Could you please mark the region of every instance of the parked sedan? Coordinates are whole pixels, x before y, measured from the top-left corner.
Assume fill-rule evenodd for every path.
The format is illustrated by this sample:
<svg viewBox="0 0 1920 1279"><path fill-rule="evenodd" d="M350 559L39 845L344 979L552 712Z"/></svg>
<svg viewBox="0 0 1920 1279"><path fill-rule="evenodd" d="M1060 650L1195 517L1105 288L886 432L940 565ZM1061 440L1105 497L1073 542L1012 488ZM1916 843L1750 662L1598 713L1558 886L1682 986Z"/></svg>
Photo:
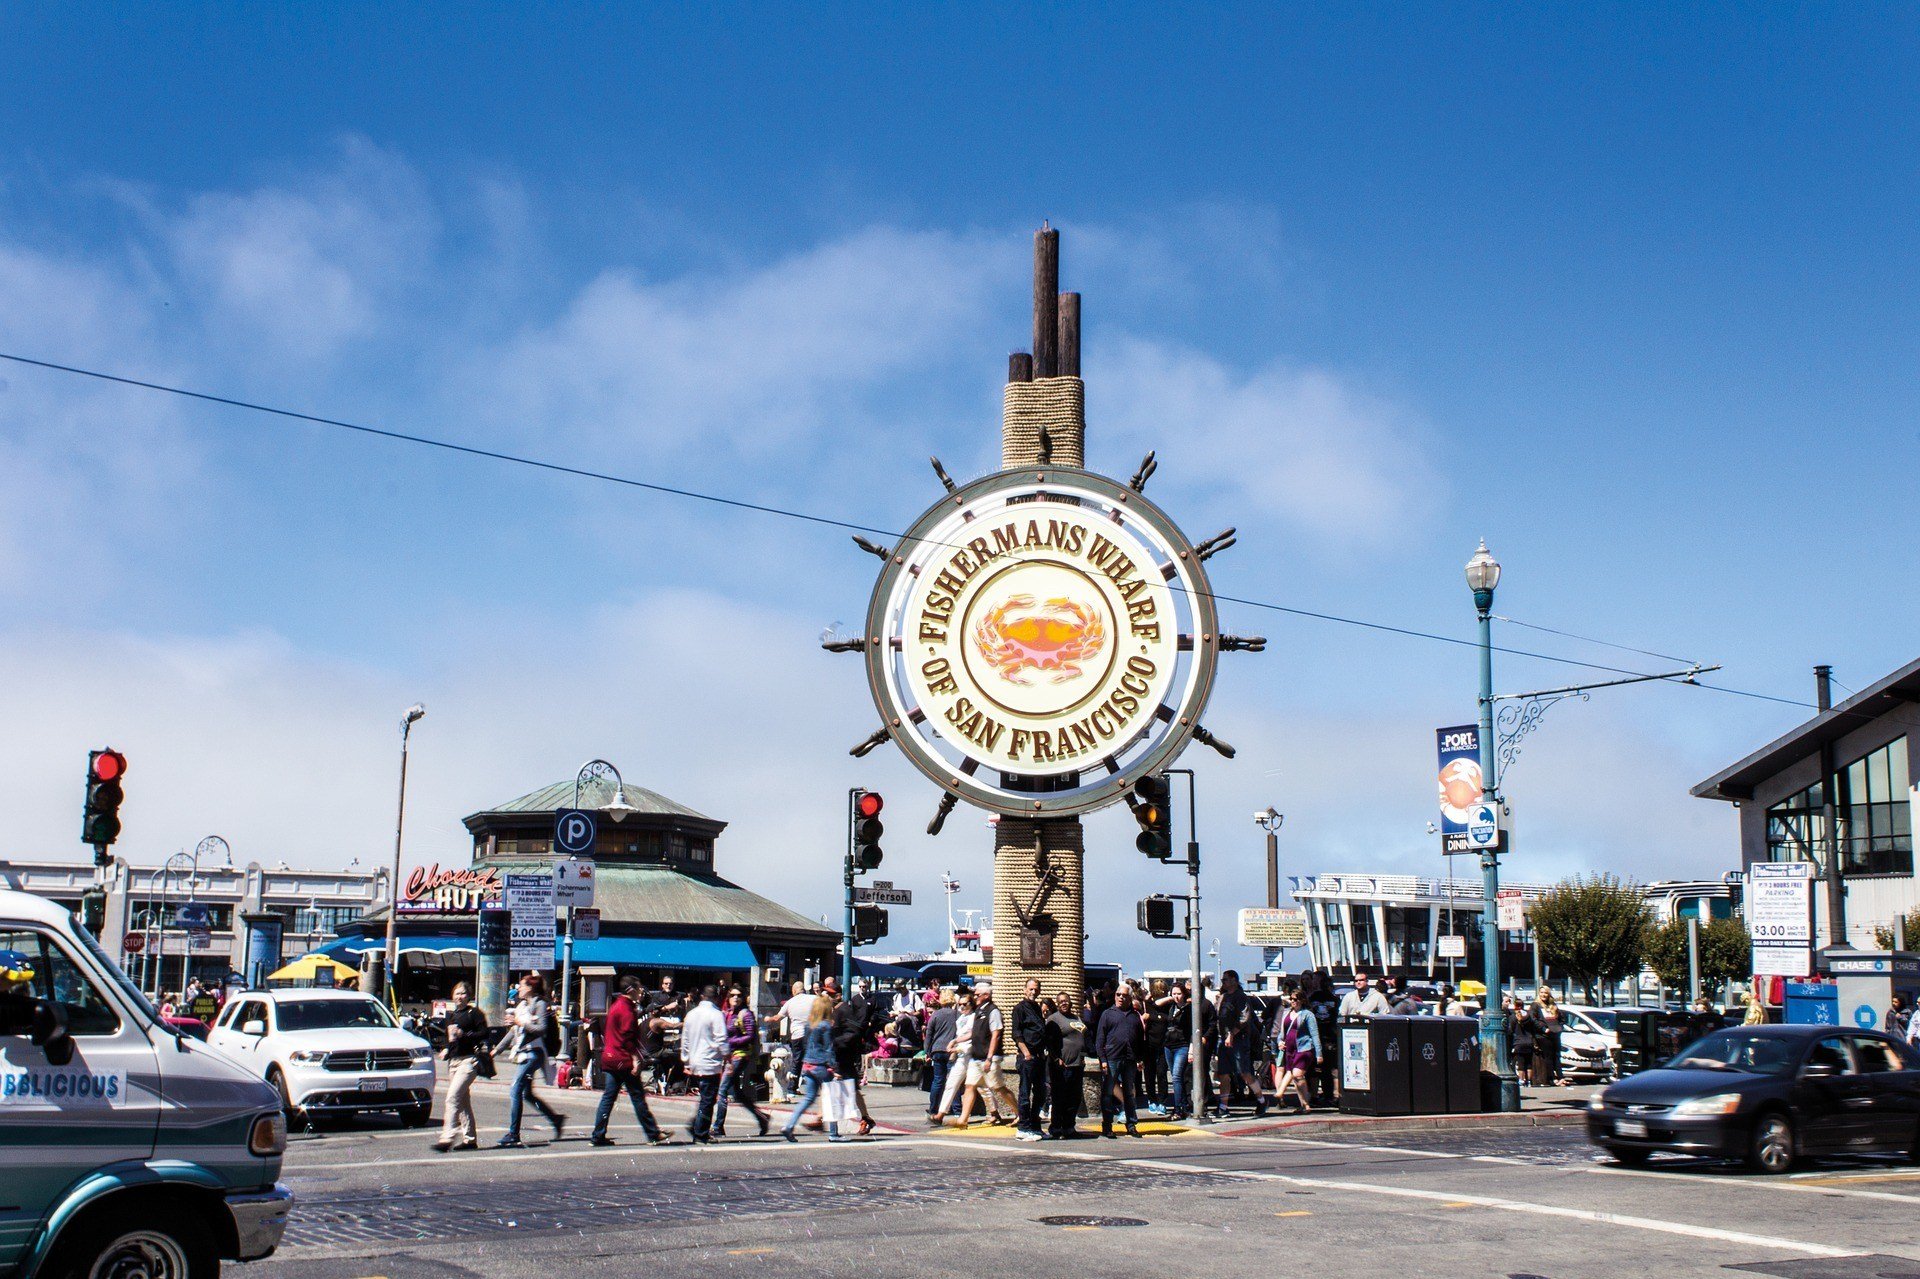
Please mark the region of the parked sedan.
<svg viewBox="0 0 1920 1279"><path fill-rule="evenodd" d="M1887 1034L1822 1026L1771 1025L1720 1030L1689 1045L1663 1067L1630 1076L1593 1095L1587 1114L1588 1137L1626 1165L1639 1165L1656 1152L1739 1159L1762 1173L1785 1173L1799 1156L1893 1150L1920 1159L1920 1053Z"/></svg>
<svg viewBox="0 0 1920 1279"><path fill-rule="evenodd" d="M396 1112L408 1127L428 1124L436 1075L432 1049L427 1041L400 1028L386 1006L361 993L311 988L246 992L230 999L211 1033L211 1044L254 1070L281 1093L290 1128L300 1129L317 1117L384 1111Z"/></svg>

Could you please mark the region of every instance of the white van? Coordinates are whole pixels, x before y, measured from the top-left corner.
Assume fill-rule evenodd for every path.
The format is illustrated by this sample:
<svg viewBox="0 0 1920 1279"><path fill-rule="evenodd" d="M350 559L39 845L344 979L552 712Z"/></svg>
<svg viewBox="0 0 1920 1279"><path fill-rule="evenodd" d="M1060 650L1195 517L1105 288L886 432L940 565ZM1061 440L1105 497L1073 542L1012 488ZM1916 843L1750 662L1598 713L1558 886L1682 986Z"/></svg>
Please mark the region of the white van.
<svg viewBox="0 0 1920 1279"><path fill-rule="evenodd" d="M152 1279L211 1279L223 1258L245 1260L267 1256L279 1244L293 1197L277 1184L286 1142L281 1100L272 1088L215 1049L171 1028L67 910L31 894L0 889L0 952L12 952L0 982L0 1275L15 1279L68 1279L136 1275Z"/></svg>

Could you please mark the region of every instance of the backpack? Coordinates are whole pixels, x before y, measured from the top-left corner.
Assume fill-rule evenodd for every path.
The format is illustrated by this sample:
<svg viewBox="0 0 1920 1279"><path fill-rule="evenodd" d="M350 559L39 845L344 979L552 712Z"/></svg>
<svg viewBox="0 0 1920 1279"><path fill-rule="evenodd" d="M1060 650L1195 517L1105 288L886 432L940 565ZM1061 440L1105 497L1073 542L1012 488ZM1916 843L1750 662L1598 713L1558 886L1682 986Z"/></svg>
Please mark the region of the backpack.
<svg viewBox="0 0 1920 1279"><path fill-rule="evenodd" d="M557 1019L549 1009L543 1036L543 1041L547 1052L550 1057L556 1057L560 1055L561 1049L561 1035Z"/></svg>

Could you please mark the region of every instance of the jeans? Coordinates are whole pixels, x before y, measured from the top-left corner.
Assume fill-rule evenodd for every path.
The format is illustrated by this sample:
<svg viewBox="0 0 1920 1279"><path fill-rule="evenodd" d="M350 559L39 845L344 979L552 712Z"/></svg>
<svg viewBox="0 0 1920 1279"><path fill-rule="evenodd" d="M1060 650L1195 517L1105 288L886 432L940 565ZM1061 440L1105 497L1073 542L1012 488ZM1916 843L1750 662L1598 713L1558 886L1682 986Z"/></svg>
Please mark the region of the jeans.
<svg viewBox="0 0 1920 1279"><path fill-rule="evenodd" d="M1039 1132L1041 1125L1040 1112L1046 1101L1048 1080L1045 1059L1039 1054L1018 1058L1017 1067L1019 1084L1017 1129L1024 1132Z"/></svg>
<svg viewBox="0 0 1920 1279"><path fill-rule="evenodd" d="M1131 1129L1136 1123L1137 1084L1136 1065L1132 1058L1120 1059L1102 1059L1105 1076L1102 1082L1102 1102L1101 1113L1103 1130L1110 1130L1116 1111L1123 1110L1126 1125Z"/></svg>
<svg viewBox="0 0 1920 1279"><path fill-rule="evenodd" d="M753 1100L749 1068L755 1061L754 1057L730 1056L720 1080L714 1124L715 1130L724 1131L727 1112L730 1098L737 1099L741 1105L759 1121L764 1123L765 1117Z"/></svg>
<svg viewBox="0 0 1920 1279"><path fill-rule="evenodd" d="M1169 1046L1162 1049L1166 1068L1171 1080L1172 1103L1171 1108L1175 1114L1192 1115L1191 1091L1190 1046L1182 1045L1177 1047Z"/></svg>
<svg viewBox="0 0 1920 1279"><path fill-rule="evenodd" d="M632 1101L637 1121L650 1140L660 1136L660 1129L651 1112L645 1096L645 1089L635 1069L606 1066L602 1064L603 1079L602 1094L596 1114L592 1135L596 1139L604 1138L619 1094L624 1089Z"/></svg>
<svg viewBox="0 0 1920 1279"><path fill-rule="evenodd" d="M536 1045L525 1050L526 1060L519 1066L510 1090L509 1110L506 1140L519 1140L524 1103L529 1102L558 1128L561 1121L556 1111L542 1100L534 1091L534 1080L542 1077L548 1055L543 1045Z"/></svg>
<svg viewBox="0 0 1920 1279"><path fill-rule="evenodd" d="M822 1095L826 1080L825 1069L804 1070L800 1072L798 1098L783 1129L783 1133L791 1133L797 1128L806 1112Z"/></svg>
<svg viewBox="0 0 1920 1279"><path fill-rule="evenodd" d="M1141 1066L1142 1080L1142 1093L1146 1101L1152 1104L1164 1106L1167 1101L1167 1055L1164 1047L1147 1046Z"/></svg>
<svg viewBox="0 0 1920 1279"><path fill-rule="evenodd" d="M1056 1138L1069 1137L1074 1133L1082 1096L1084 1072L1084 1065L1065 1066L1055 1061L1050 1063L1049 1078L1049 1092L1052 1103L1049 1131Z"/></svg>
<svg viewBox="0 0 1920 1279"><path fill-rule="evenodd" d="M928 1098L928 1115L933 1116L942 1113L942 1106L947 1082L953 1059L944 1051L930 1056L929 1063Z"/></svg>
<svg viewBox="0 0 1920 1279"><path fill-rule="evenodd" d="M705 1075L689 1075L689 1082L698 1095L695 1112L689 1131L696 1142L709 1139L722 1076L718 1074Z"/></svg>

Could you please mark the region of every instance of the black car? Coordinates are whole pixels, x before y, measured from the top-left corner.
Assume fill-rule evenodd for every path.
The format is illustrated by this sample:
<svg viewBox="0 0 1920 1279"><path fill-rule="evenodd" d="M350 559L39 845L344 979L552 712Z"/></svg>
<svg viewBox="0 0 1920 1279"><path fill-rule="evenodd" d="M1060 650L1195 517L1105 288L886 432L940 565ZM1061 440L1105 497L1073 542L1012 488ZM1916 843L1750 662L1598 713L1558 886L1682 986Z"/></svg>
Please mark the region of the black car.
<svg viewBox="0 0 1920 1279"><path fill-rule="evenodd" d="M1663 1067L1630 1076L1597 1093L1588 1105L1587 1136L1624 1164L1639 1165L1658 1152L1745 1160L1756 1171L1781 1174L1803 1155L1895 1151L1920 1160L1920 1052L1884 1033L1827 1026L1769 1025L1718 1030L1688 1045Z"/></svg>

